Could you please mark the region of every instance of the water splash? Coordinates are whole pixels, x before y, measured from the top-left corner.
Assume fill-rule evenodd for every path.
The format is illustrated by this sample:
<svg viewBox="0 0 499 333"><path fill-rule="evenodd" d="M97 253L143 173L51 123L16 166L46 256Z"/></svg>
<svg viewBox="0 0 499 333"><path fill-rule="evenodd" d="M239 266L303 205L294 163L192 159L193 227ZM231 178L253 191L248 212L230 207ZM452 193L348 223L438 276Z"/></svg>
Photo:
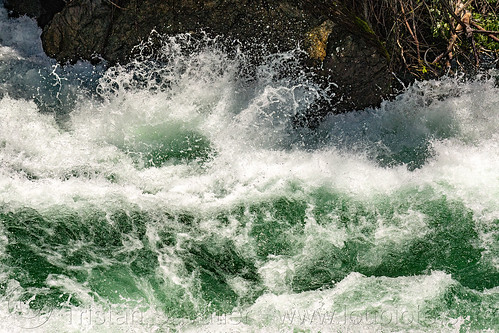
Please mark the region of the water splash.
<svg viewBox="0 0 499 333"><path fill-rule="evenodd" d="M385 101L379 108L329 116L316 131L295 126L295 116L308 110L320 99L332 95L299 69L299 51L272 55L255 67L247 53L225 50L216 39L183 35L161 39L158 53L143 53L133 63L104 70L82 63L61 68L40 53L38 31L30 19L7 20L2 10L2 54L0 96L0 220L2 329L46 331L153 331L182 330L289 331L296 330L421 331L496 330L498 268L499 170L499 95L493 72L469 82L455 78L415 83L393 101ZM31 37L19 41L19 34L29 31Z"/></svg>

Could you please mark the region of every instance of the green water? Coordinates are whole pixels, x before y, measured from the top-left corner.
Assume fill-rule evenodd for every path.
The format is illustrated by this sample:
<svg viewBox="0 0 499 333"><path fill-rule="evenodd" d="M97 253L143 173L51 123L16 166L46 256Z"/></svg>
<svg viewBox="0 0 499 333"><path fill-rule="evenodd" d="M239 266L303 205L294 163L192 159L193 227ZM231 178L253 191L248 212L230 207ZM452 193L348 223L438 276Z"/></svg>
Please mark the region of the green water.
<svg viewBox="0 0 499 333"><path fill-rule="evenodd" d="M293 52L273 55L252 69L247 54L227 54L209 37L201 43L186 35L165 39L160 60L148 59L108 69L83 63L61 68L42 53L37 26L27 18L10 20L0 11L0 233L0 332L493 332L499 329L499 96L495 70L467 81L457 78L415 83L393 100L377 108L330 116L314 131L296 127L296 116L309 110L318 98L330 97L331 89L315 85L308 74L299 71L299 60Z"/></svg>
<svg viewBox="0 0 499 333"><path fill-rule="evenodd" d="M128 307L153 306L170 317L194 319L214 313L221 315L250 305L273 289L298 294L306 291L330 289L354 272L367 276L395 278L427 275L434 271L444 272L452 276L452 282L436 299L426 300L420 310L428 318L419 324L421 329L430 329L432 321L443 313L452 318L468 317L465 327L474 330L488 329L497 325L498 294L483 292L497 286L499 274L493 263L494 253L487 253L481 244L473 212L460 202L436 193L431 188L417 189L408 187L389 196L377 196L369 200L360 201L353 197L322 187L308 193L293 187L287 195L255 203L242 203L226 210L216 210L201 216L195 212L178 212L168 209L152 212L129 206L107 211L94 207L75 210L64 207L52 207L42 212L26 207L10 211L5 206L0 216L7 243L2 261L4 267L8 267L8 278L17 281L24 291L20 300L29 302L30 308L41 311L82 305L89 298L100 304L121 304ZM379 297L378 280L371 280L367 285L340 295L335 299L338 304L363 304ZM276 285L269 285L261 273L261 268L283 258L295 268ZM67 286L47 283L62 276L85 288L76 293L67 291ZM174 279L161 273L164 255L174 262ZM497 229L497 220L489 227ZM202 225L209 221L209 229ZM370 313L376 313L377 309L369 309ZM179 278L183 283L175 283Z"/></svg>

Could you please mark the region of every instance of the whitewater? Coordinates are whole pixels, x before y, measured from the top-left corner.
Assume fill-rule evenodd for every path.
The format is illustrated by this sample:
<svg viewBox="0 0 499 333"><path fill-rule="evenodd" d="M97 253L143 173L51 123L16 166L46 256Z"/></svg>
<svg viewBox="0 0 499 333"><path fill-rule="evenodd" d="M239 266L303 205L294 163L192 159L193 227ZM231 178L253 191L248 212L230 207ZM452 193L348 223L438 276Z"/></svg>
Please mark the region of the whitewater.
<svg viewBox="0 0 499 333"><path fill-rule="evenodd" d="M25 17L10 20L2 7L0 17L0 332L482 332L499 331L499 73L494 69L471 78L453 77L414 83L379 107L328 116L315 130L296 125L296 117L334 94L334 87L318 86L310 75L300 70L299 50L270 55L255 67L249 54L236 50L226 51L217 38L182 35L163 38L156 54L145 53L127 65L106 68L83 62L61 67L43 53L37 23Z"/></svg>

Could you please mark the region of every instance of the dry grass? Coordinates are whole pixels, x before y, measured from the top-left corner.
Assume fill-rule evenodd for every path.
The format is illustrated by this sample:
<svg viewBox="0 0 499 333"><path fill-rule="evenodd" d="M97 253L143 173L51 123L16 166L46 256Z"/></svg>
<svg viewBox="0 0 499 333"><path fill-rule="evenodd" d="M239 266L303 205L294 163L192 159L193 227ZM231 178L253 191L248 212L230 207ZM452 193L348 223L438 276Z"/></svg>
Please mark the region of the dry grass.
<svg viewBox="0 0 499 333"><path fill-rule="evenodd" d="M392 56L392 65L395 71L405 71L413 76L421 78L426 77L438 76L449 69L452 63L467 67L476 65L478 52L487 52L487 48L499 48L499 43L486 34L476 38L466 37L465 33L455 31L458 24L447 8L451 8L455 11L461 0L345 0L344 3L358 15L363 17L377 35L383 40L388 51ZM494 27L494 21L499 28L499 0L463 0L462 4L466 4L466 10L459 11L460 16L468 10L473 13L471 22L480 25L481 21L486 22L486 28ZM475 30L479 29L474 25Z"/></svg>

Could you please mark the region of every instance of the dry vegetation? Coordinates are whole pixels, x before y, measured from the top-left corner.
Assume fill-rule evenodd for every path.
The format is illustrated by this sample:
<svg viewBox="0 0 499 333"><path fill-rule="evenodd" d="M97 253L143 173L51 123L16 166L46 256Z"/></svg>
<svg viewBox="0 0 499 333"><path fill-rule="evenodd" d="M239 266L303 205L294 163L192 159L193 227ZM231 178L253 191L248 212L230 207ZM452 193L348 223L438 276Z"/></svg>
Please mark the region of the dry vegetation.
<svg viewBox="0 0 499 333"><path fill-rule="evenodd" d="M398 72L405 69L407 73L420 78L437 76L452 69L478 67L480 60L488 56L497 58L499 47L499 0L346 0L347 5L357 14L366 19L367 23L384 42L388 51L392 56L392 65Z"/></svg>

